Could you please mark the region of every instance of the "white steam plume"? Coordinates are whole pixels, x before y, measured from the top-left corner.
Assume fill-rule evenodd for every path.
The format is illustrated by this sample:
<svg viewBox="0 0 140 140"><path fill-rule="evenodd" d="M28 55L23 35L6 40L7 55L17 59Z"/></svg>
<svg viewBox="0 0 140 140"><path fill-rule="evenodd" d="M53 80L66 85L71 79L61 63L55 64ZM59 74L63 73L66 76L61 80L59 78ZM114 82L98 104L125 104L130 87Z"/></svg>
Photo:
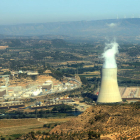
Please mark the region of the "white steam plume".
<svg viewBox="0 0 140 140"><path fill-rule="evenodd" d="M112 28L118 26L118 24L116 23L111 23L109 24L106 25Z"/></svg>
<svg viewBox="0 0 140 140"><path fill-rule="evenodd" d="M104 58L103 68L117 68L116 59L115 60L116 54L118 54L119 53L118 48L119 47L118 43L116 43L115 41L108 44L105 44L105 47L104 52L101 56L101 58Z"/></svg>

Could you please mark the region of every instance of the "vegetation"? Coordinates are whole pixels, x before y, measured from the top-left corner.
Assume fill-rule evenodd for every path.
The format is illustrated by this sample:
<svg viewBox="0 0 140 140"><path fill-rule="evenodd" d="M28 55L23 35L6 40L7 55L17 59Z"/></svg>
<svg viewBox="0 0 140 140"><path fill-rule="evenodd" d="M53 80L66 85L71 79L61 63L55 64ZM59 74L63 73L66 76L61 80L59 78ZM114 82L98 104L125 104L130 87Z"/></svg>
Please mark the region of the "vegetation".
<svg viewBox="0 0 140 140"><path fill-rule="evenodd" d="M140 100L139 102L135 102L133 103L132 101L131 106L132 106L136 109L140 109Z"/></svg>
<svg viewBox="0 0 140 140"><path fill-rule="evenodd" d="M92 102L97 100L97 95L95 95L91 93L82 93L81 95L84 99L85 102L87 99L88 102Z"/></svg>
<svg viewBox="0 0 140 140"><path fill-rule="evenodd" d="M84 100L80 101L90 104L97 100L97 96L92 93L96 92L101 80L99 73L104 60L99 59L99 57L103 51L104 44L98 41L94 42L86 43L83 41L76 43L65 42L64 40L60 39L47 40L35 39L7 39L5 40L0 40L0 44L10 46L6 49L0 51L0 59L1 57L0 65L1 73L5 75L11 75L10 78L13 78L10 71L29 70L33 70L38 71L39 75L44 75L44 70L49 70L53 73L48 74L61 81L63 80L63 76L72 77L76 74L79 74L83 84L81 88L76 90L60 93L56 95L69 95L69 97L78 97L82 96ZM140 70L139 72L140 66L139 56L140 52L140 44L136 44L132 43L127 44L123 42L119 42L121 47L119 49L120 55L117 60L118 66L118 82L119 86L140 86ZM52 109L48 110L36 110L32 112L28 112L14 111L6 114L6 110L0 110L1 113L6 115L0 115L0 119L5 119L34 118L63 117L72 116L73 107L66 105L62 104L62 105L52 107ZM94 131L89 131L89 130L85 132L76 132L68 134L60 133L62 134L49 134L48 131L43 133L40 131L36 132L32 131L26 135L24 139L29 138L36 139L38 135L42 135L49 136L45 139L74 139L79 139L83 138L88 139L99 139L101 134ZM109 116L109 113L101 113L99 112L87 122L91 125L99 122L104 123ZM136 112L135 111L135 116L139 115L140 102L135 103L130 104ZM50 130L58 124L44 124L43 127L48 130ZM18 80L24 78L28 78L28 75L25 73L20 73L17 78ZM21 135L19 134L14 134L9 137L9 139L20 139ZM128 120L123 120L120 125L129 123L130 127L133 116ZM115 113L113 117L121 118L123 116ZM115 109L119 104L111 104L109 105ZM36 99L30 99L26 102L34 102ZM29 77L36 81L35 76ZM6 139L2 135L0 139ZM99 125L94 128L94 129L98 129ZM115 125L119 123L117 122Z"/></svg>
<svg viewBox="0 0 140 140"><path fill-rule="evenodd" d="M0 113L4 114L6 115L0 115L0 119L13 119L28 118L43 118L54 117L58 116L56 117L61 117L72 116L75 114L70 112L73 112L73 107L68 105L63 104L61 105L55 106L51 109L53 110L42 110L38 111L37 108L34 112L30 112L26 113L28 112L15 111L8 113L7 114L4 110Z"/></svg>
<svg viewBox="0 0 140 140"><path fill-rule="evenodd" d="M76 123L73 121L62 124L60 125L63 126L60 130L63 128L64 129L68 128L69 133L57 132L49 131L53 128L59 124L57 123L44 124L41 128L40 130L38 127L37 131L32 131L28 133L22 135L20 134L15 134L7 136L3 136L0 138L8 139L6 138L17 139L21 139L23 138L28 140L29 139L37 139L40 137L53 140L62 139L62 140L67 139L69 140L74 139L100 139L101 134L108 135L106 134L111 135L119 133L118 138L119 140L120 136L123 140L127 134L130 139L132 134L132 138L136 136L133 133L134 133L134 129L138 129L136 132L138 133L140 128L137 128L138 124L139 116L140 112L139 111L140 108L136 108L137 104L139 107L139 102L135 103L133 103L129 105L110 105L112 106L104 105L98 105L91 108L85 113L78 117ZM79 126L82 122L84 130L82 129L78 132L73 130L77 130L76 126ZM113 118L114 122L110 120L109 125L107 125L109 118ZM120 133L120 129L125 132L121 135L123 133ZM42 127L46 129L43 131L41 131ZM124 109L128 109L126 110L124 112ZM85 122L83 120L87 119ZM69 128L69 125L72 126ZM96 131L98 128L98 132ZM130 115L125 115L128 114ZM129 129L132 128L133 128L133 129Z"/></svg>
<svg viewBox="0 0 140 140"><path fill-rule="evenodd" d="M104 45L102 42L88 42L84 43L80 42L76 43L69 43L61 39L46 40L36 39L1 39L0 42L1 45L8 45L9 47L4 50L1 50L0 54L1 56L0 66L4 69L11 69L2 73L10 75L10 70L35 70L39 72L39 74L45 74L43 73L46 69L50 69L53 73L51 75L55 77L56 79L61 80L63 76L72 76L76 73L81 74L81 77L83 84L98 84L100 80L94 80L90 77L96 78L99 77L99 74L93 74L89 75L88 73L96 71L100 71L103 61L97 57L100 56L102 52ZM140 75L139 71L140 65L139 59L137 57L140 51L140 45L138 44L119 42L120 46L119 50L120 54L118 61L117 59L118 64L118 68L122 70L122 71L118 73L119 85L122 86L135 86L140 85L139 81ZM125 57L121 54L124 53L129 59L125 60ZM26 75L20 75L19 78L26 77ZM60 62L66 62L65 64ZM48 63L50 65L48 68ZM35 79L35 77L32 78Z"/></svg>
<svg viewBox="0 0 140 140"><path fill-rule="evenodd" d="M57 80L61 80L63 77L63 73L59 72L59 71L52 68L50 69L52 73L50 75L57 79Z"/></svg>
<svg viewBox="0 0 140 140"><path fill-rule="evenodd" d="M52 112L56 112L65 113L73 110L73 107L68 105L63 104L61 105L55 106L52 110Z"/></svg>
<svg viewBox="0 0 140 140"><path fill-rule="evenodd" d="M90 139L95 138L99 138L100 136L100 134L96 132L92 131L89 131L88 134L88 138Z"/></svg>

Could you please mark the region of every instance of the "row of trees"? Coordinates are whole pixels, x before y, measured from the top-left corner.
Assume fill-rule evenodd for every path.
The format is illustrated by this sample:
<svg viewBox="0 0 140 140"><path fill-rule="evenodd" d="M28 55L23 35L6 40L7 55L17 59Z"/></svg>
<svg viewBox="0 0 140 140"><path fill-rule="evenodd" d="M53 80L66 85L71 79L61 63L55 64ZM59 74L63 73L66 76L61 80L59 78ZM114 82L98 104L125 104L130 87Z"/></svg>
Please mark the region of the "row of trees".
<svg viewBox="0 0 140 140"><path fill-rule="evenodd" d="M66 68L68 69L59 69L60 72L65 73L74 74L78 71L78 74L84 74L82 73L89 71L87 72L92 72L100 69L101 68L97 66L86 68L80 67L76 67L76 65L72 67L76 68L75 67L77 68L77 71L74 69ZM74 65L74 64L73 63L73 65ZM82 67L82 64L81 65Z"/></svg>
<svg viewBox="0 0 140 140"><path fill-rule="evenodd" d="M52 108L54 109L48 110L40 110L38 111L37 109L33 112L26 113L28 112L15 111L11 113L8 113L8 114L4 112L5 111L1 112L4 114L5 113L5 115L0 115L0 119L5 119L3 118L12 119L27 118L44 118L51 117L55 117L60 115L61 116L65 115L66 116L68 115L69 116L73 114L70 114L67 112L69 112L73 111L73 107L68 105L62 104L63 105L58 105L54 107ZM67 114L63 114L59 115L61 114L56 114L56 113L68 113Z"/></svg>

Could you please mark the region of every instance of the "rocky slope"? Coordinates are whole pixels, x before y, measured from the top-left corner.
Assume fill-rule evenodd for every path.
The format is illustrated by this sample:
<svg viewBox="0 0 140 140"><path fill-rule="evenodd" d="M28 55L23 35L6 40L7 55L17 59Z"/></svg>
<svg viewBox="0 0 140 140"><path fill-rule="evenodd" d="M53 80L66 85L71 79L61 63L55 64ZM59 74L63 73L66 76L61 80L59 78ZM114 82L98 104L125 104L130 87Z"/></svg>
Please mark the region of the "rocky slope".
<svg viewBox="0 0 140 140"><path fill-rule="evenodd" d="M83 113L76 118L77 119L72 119L69 121L63 124L57 126L50 131L50 134L60 134L64 133L67 134L71 134L77 132L83 133L86 132L93 131L96 133L100 133L102 138L105 137L112 137L112 139L118 139L127 137L131 138L138 137L140 134L140 109L135 108L137 107L125 106L118 105L116 106L95 106L88 109Z"/></svg>
<svg viewBox="0 0 140 140"><path fill-rule="evenodd" d="M140 102L135 104L127 105L97 105L89 108L84 112L76 118L69 120L69 121L55 127L48 133L48 132L41 133L35 132L31 132L27 134L20 137L19 139L34 140L40 140L42 139L49 140L89 140L91 139L96 140L139 140L140 138Z"/></svg>

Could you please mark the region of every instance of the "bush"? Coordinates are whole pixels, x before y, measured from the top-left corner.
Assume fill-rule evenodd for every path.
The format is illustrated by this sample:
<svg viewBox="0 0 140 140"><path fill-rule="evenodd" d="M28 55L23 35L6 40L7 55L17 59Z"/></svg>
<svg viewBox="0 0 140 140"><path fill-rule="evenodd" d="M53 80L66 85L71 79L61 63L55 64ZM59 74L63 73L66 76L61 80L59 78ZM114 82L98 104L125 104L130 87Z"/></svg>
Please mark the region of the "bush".
<svg viewBox="0 0 140 140"><path fill-rule="evenodd" d="M34 140L35 138L35 134L32 130L31 132L31 135Z"/></svg>
<svg viewBox="0 0 140 140"><path fill-rule="evenodd" d="M103 113L105 114L96 115L95 117L95 121L103 120L101 121L103 121L107 118L109 118L109 114L107 113Z"/></svg>
<svg viewBox="0 0 140 140"><path fill-rule="evenodd" d="M49 135L49 133L48 132L44 132L41 134L45 135Z"/></svg>
<svg viewBox="0 0 140 140"><path fill-rule="evenodd" d="M14 137L16 139L20 137L21 136L23 135L21 134L14 134L10 136Z"/></svg>
<svg viewBox="0 0 140 140"><path fill-rule="evenodd" d="M57 124L54 124L54 126L57 126Z"/></svg>
<svg viewBox="0 0 140 140"><path fill-rule="evenodd" d="M36 134L41 134L41 132L39 131L37 131Z"/></svg>
<svg viewBox="0 0 140 140"><path fill-rule="evenodd" d="M43 127L47 127L47 124L44 124Z"/></svg>
<svg viewBox="0 0 140 140"><path fill-rule="evenodd" d="M57 112L64 113L70 111L72 111L72 106L66 105L62 104L64 105L59 105L54 107L52 110L52 112Z"/></svg>
<svg viewBox="0 0 140 140"><path fill-rule="evenodd" d="M49 127L52 125L48 124L44 124L43 127L51 128Z"/></svg>
<svg viewBox="0 0 140 140"><path fill-rule="evenodd" d="M50 128L51 125L49 124L48 123L47 128Z"/></svg>
<svg viewBox="0 0 140 140"><path fill-rule="evenodd" d="M88 138L91 139L92 137L99 138L100 136L100 134L96 132L92 131L89 131L88 134Z"/></svg>
<svg viewBox="0 0 140 140"><path fill-rule="evenodd" d="M90 119L89 122L91 125L94 123L94 119Z"/></svg>

